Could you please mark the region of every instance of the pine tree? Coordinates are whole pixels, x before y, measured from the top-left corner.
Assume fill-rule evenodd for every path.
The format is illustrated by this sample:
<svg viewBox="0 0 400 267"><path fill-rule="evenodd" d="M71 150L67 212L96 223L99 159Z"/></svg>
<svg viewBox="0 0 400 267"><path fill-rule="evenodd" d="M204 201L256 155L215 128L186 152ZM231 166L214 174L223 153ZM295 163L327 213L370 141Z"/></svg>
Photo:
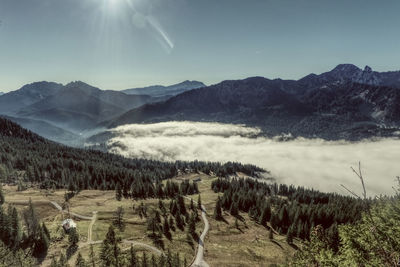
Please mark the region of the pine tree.
<svg viewBox="0 0 400 267"><path fill-rule="evenodd" d="M42 257L46 255L50 244L50 241L44 231L42 227L39 225L38 233L37 233L36 237L33 242L33 250L32 255L35 257Z"/></svg>
<svg viewBox="0 0 400 267"><path fill-rule="evenodd" d="M159 209L164 216L166 213L166 209L162 200L160 198L159 200L159 204L158 202L159 205Z"/></svg>
<svg viewBox="0 0 400 267"><path fill-rule="evenodd" d="M184 202L183 196L182 195L178 195L177 198L177 202L178 208L180 212L182 215L186 215L187 213L186 208Z"/></svg>
<svg viewBox="0 0 400 267"><path fill-rule="evenodd" d="M124 209L122 207L118 207L115 213L115 218L113 222L116 227L121 231L125 230L124 229L124 220L123 222Z"/></svg>
<svg viewBox="0 0 400 267"><path fill-rule="evenodd" d="M154 255L155 254L152 254L151 261L151 266L153 267L157 267L158 266L157 263L156 259Z"/></svg>
<svg viewBox="0 0 400 267"><path fill-rule="evenodd" d="M174 220L172 216L169 216L169 226L172 231L175 231Z"/></svg>
<svg viewBox="0 0 400 267"><path fill-rule="evenodd" d="M58 262L58 266L61 267L69 267L69 263L68 265L67 260L64 254L62 252L61 254Z"/></svg>
<svg viewBox="0 0 400 267"><path fill-rule="evenodd" d="M181 230L182 232L184 229L184 223L182 218L179 212L176 215L175 219L177 228Z"/></svg>
<svg viewBox="0 0 400 267"><path fill-rule="evenodd" d="M230 209L230 213L233 217L234 215L235 217L239 215L238 208L238 206L236 202L232 202Z"/></svg>
<svg viewBox="0 0 400 267"><path fill-rule="evenodd" d="M28 236L31 240L34 240L39 230L40 226L38 218L32 202L30 198L29 201L28 208L23 212L25 224L27 228Z"/></svg>
<svg viewBox="0 0 400 267"><path fill-rule="evenodd" d="M11 235L11 240L10 247L11 247L15 249L19 246L21 239L21 229L20 222L19 218L18 213L15 207L13 207L11 213L10 217ZM47 228L45 228L45 233L48 232ZM48 240L50 240L49 236L48 235Z"/></svg>
<svg viewBox="0 0 400 267"><path fill-rule="evenodd" d="M166 217L164 218L163 231L164 235L169 239L171 238L171 234L169 225L168 220Z"/></svg>
<svg viewBox="0 0 400 267"><path fill-rule="evenodd" d="M79 241L79 236L77 231L76 228L71 228L69 231L69 235L68 239L70 244L70 246L75 247Z"/></svg>
<svg viewBox="0 0 400 267"><path fill-rule="evenodd" d="M43 221L42 226L43 230L46 235L49 241L50 239L51 241L50 233L47 227Z"/></svg>
<svg viewBox="0 0 400 267"><path fill-rule="evenodd" d="M75 265L77 267L86 267L86 263L80 252L79 251Z"/></svg>
<svg viewBox="0 0 400 267"><path fill-rule="evenodd" d="M187 227L188 233L193 237L197 236L196 235L196 231L195 233L196 227L196 220L193 213L192 213L189 220Z"/></svg>
<svg viewBox="0 0 400 267"><path fill-rule="evenodd" d="M89 260L89 266L92 267L96 267L96 257L93 246L94 245L90 244Z"/></svg>
<svg viewBox="0 0 400 267"><path fill-rule="evenodd" d="M55 257L53 257L51 262L50 267L58 267L59 266Z"/></svg>
<svg viewBox="0 0 400 267"><path fill-rule="evenodd" d="M158 266L163 267L167 266L166 263L166 259L164 255L165 254L161 254L161 257L160 255Z"/></svg>
<svg viewBox="0 0 400 267"><path fill-rule="evenodd" d="M290 222L289 216L286 205L285 207L284 205L281 209L279 214L280 226L283 230L284 233L286 233L288 226L289 228Z"/></svg>
<svg viewBox="0 0 400 267"><path fill-rule="evenodd" d="M179 267L181 266L179 253L177 252L174 257L173 260L173 266Z"/></svg>
<svg viewBox="0 0 400 267"><path fill-rule="evenodd" d="M167 250L166 261L166 266L171 267L173 266L173 262L172 255L170 249Z"/></svg>
<svg viewBox="0 0 400 267"><path fill-rule="evenodd" d="M239 230L240 230L239 223L237 218L235 218L235 228Z"/></svg>
<svg viewBox="0 0 400 267"><path fill-rule="evenodd" d="M136 253L133 247L133 245L131 245L130 250L129 267L137 267L139 266L138 261L136 255Z"/></svg>
<svg viewBox="0 0 400 267"><path fill-rule="evenodd" d="M122 191L120 183L117 183L116 187L115 191L116 189L116 199L117 201L121 201L122 197Z"/></svg>
<svg viewBox="0 0 400 267"><path fill-rule="evenodd" d="M1 183L0 184L0 206L4 204L5 200L5 199ZM2 178L1 176L0 178Z"/></svg>
<svg viewBox="0 0 400 267"><path fill-rule="evenodd" d="M218 200L217 200L214 212L214 219L219 220L223 219L222 218L221 200L218 196Z"/></svg>
<svg viewBox="0 0 400 267"><path fill-rule="evenodd" d="M147 258L147 256L144 250L143 252L142 258L142 262L141 266L144 267L148 267Z"/></svg>
<svg viewBox="0 0 400 267"><path fill-rule="evenodd" d="M259 223L264 226L268 225L267 224L267 221L269 221L271 217L271 209L270 205L266 204L264 208L259 220Z"/></svg>
<svg viewBox="0 0 400 267"><path fill-rule="evenodd" d="M195 209L193 199L191 199L190 204L190 208L193 212Z"/></svg>
<svg viewBox="0 0 400 267"><path fill-rule="evenodd" d="M293 244L293 239L294 231L293 226L290 226L287 232L286 239L287 243L289 244Z"/></svg>
<svg viewBox="0 0 400 267"><path fill-rule="evenodd" d="M120 240L116 235L114 228L111 224L104 240L103 242L101 250L100 258L105 266L119 266L120 260L120 255L121 251L119 247L119 244Z"/></svg>

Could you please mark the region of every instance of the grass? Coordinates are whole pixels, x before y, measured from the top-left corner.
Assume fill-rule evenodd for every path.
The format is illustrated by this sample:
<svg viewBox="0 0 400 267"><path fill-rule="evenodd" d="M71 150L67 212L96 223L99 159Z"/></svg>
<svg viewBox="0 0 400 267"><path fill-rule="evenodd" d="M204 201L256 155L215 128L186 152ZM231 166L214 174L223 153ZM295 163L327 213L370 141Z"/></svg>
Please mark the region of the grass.
<svg viewBox="0 0 400 267"><path fill-rule="evenodd" d="M291 257L295 250L285 242L285 237L276 235L272 242L268 237L268 230L251 220L247 214L241 214L245 221L239 223L241 230L235 229L235 218L224 212L225 222L217 221L212 218L213 212L218 195L211 190L211 182L217 178L203 174L185 174L171 179L178 182L186 179L191 180L199 177L198 187L201 193L202 204L206 207L210 224L210 231L205 240L205 260L211 266L271 266L284 263L287 257ZM146 234L147 227L145 218L141 218L133 211L132 206L138 207L142 201L147 207L149 215L153 210L158 209L158 199L134 200L123 199L119 201L115 200L115 191L84 190L70 200L69 205L70 211L91 217L93 211L97 211L97 219L92 228L92 241L104 240L109 227L112 222L114 214L118 207L122 207L124 211L125 229L117 232L121 239L126 239L152 245L152 241ZM51 233L53 240L47 256L41 265L49 267L52 257L59 257L60 253L65 253L68 246L68 238L61 228L61 222L64 216L47 201L55 201L61 205L64 201L65 190L48 191L33 188L20 192L16 191L16 186L3 186L7 203L14 205L21 213L31 198L39 217L45 222ZM168 240L163 236L164 250L170 249L173 253L179 252L182 258L186 257L188 264L194 259L195 251L186 241L186 231L175 230L172 234L172 240ZM77 229L80 236L80 246L79 251L84 257L88 258L90 246L86 244L90 220L82 220L74 218L77 224ZM196 232L200 235L204 226L200 220L196 225ZM94 248L96 255L99 256L101 244L95 244ZM145 248L134 246L139 256ZM129 249L130 244L121 244L122 249ZM76 253L70 261L71 266L75 263ZM164 200L164 204L168 211L169 200ZM199 195L192 195L192 200L197 201ZM149 258L151 257L151 251L146 251ZM191 200L185 199L188 206ZM195 249L198 244L195 240Z"/></svg>

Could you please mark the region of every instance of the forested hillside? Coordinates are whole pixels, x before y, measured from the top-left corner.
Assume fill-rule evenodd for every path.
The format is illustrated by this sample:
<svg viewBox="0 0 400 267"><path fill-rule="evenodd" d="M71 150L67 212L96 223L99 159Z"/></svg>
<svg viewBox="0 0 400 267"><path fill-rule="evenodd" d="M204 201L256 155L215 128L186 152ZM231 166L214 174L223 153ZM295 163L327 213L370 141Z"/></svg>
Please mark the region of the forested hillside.
<svg viewBox="0 0 400 267"><path fill-rule="evenodd" d="M73 191L87 189L114 190L118 184L126 191L130 191L132 183L145 188L146 194L152 195L154 182L173 177L180 171L189 170L200 171L207 173L213 172L219 176L225 176L239 171L251 175L264 170L251 165L243 165L239 163L228 163L224 164L204 162L163 162L140 159L129 159L116 155L97 151L71 148L51 142L27 130L8 120L0 118L0 176L3 182L16 182L23 170L23 181L37 184L42 188L67 188Z"/></svg>

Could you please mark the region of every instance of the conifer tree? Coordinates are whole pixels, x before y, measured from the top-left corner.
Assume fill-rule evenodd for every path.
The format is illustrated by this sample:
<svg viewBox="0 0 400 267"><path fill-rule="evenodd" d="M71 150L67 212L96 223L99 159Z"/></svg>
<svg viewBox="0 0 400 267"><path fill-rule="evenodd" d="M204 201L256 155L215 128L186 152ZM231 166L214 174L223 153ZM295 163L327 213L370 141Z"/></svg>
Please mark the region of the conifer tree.
<svg viewBox="0 0 400 267"><path fill-rule="evenodd" d="M151 261L151 266L153 267L157 267L158 266L157 263L156 259L154 255L155 254L152 254Z"/></svg>
<svg viewBox="0 0 400 267"><path fill-rule="evenodd" d="M202 210L201 196L199 193L198 197L197 204L198 209L201 210Z"/></svg>
<svg viewBox="0 0 400 267"><path fill-rule="evenodd" d="M270 220L271 216L271 209L270 205L266 204L264 208L259 220L259 223L264 226L266 226L268 221Z"/></svg>
<svg viewBox="0 0 400 267"><path fill-rule="evenodd" d="M136 255L136 253L133 247L133 245L131 245L130 250L129 267L137 267L139 266L138 261Z"/></svg>
<svg viewBox="0 0 400 267"><path fill-rule="evenodd" d="M117 201L121 201L122 197L122 191L120 183L117 183L116 187L115 191L116 189L116 199Z"/></svg>
<svg viewBox="0 0 400 267"><path fill-rule="evenodd" d="M89 267L96 267L96 256L94 251L93 244L90 244L89 259Z"/></svg>
<svg viewBox="0 0 400 267"><path fill-rule="evenodd" d="M69 235L68 239L70 244L70 246L75 247L79 241L79 236L77 231L76 228L71 228L69 231Z"/></svg>
<svg viewBox="0 0 400 267"><path fill-rule="evenodd" d="M218 200L217 200L214 212L214 219L219 220L223 219L222 218L221 200L218 196Z"/></svg>
<svg viewBox="0 0 400 267"><path fill-rule="evenodd" d="M62 252L61 254L58 262L58 266L61 267L69 267L69 263L68 265L67 260L64 254Z"/></svg>
<svg viewBox="0 0 400 267"><path fill-rule="evenodd" d="M290 226L287 232L286 239L286 240L288 244L293 244L293 237L294 233L293 226Z"/></svg>
<svg viewBox="0 0 400 267"><path fill-rule="evenodd" d="M173 266L180 267L181 265L180 260L180 256L178 252L177 251L173 259Z"/></svg>
<svg viewBox="0 0 400 267"><path fill-rule="evenodd" d="M195 208L194 205L193 199L191 199L190 204L190 208L193 212Z"/></svg>
<svg viewBox="0 0 400 267"><path fill-rule="evenodd" d="M0 182L0 206L4 204L5 200L5 199L2 186ZM1 176L0 178L2 178Z"/></svg>
<svg viewBox="0 0 400 267"><path fill-rule="evenodd" d="M169 239L171 238L170 226L169 225L168 220L166 217L164 218L163 231L164 235Z"/></svg>
<svg viewBox="0 0 400 267"><path fill-rule="evenodd" d="M158 266L163 267L167 266L166 263L166 259L164 255L165 254L161 254L161 257L160 255Z"/></svg>
<svg viewBox="0 0 400 267"><path fill-rule="evenodd" d="M86 267L86 263L80 252L79 251L75 265L77 267Z"/></svg>
<svg viewBox="0 0 400 267"><path fill-rule="evenodd" d="M59 266L55 257L53 257L51 262L50 267L58 267Z"/></svg>
<svg viewBox="0 0 400 267"><path fill-rule="evenodd" d="M188 233L193 237L197 236L196 235L196 231L195 233L196 227L196 220L193 213L192 213L189 220L187 227Z"/></svg>
<svg viewBox="0 0 400 267"><path fill-rule="evenodd" d="M169 226L172 231L175 231L174 220L172 216L169 216Z"/></svg>
<svg viewBox="0 0 400 267"><path fill-rule="evenodd" d="M115 213L115 218L113 222L116 227L121 231L123 231L125 225L123 219L124 214L124 210L121 206L119 207L118 207Z"/></svg>
<svg viewBox="0 0 400 267"><path fill-rule="evenodd" d="M13 207L11 213L10 220L11 232L11 236L12 240L10 240L11 242L10 247L16 249L19 245L21 241L21 231L20 220L18 214L18 213L15 207ZM45 233L48 233L48 231L46 227L45 229ZM50 240L49 234L48 236L48 240ZM46 226L43 223L44 227Z"/></svg>
<svg viewBox="0 0 400 267"><path fill-rule="evenodd" d="M235 218L235 228L239 230L240 230L239 223L237 218Z"/></svg>
<svg viewBox="0 0 400 267"><path fill-rule="evenodd" d="M141 266L144 267L148 267L147 256L145 251L143 251L142 259L142 263Z"/></svg>
<svg viewBox="0 0 400 267"><path fill-rule="evenodd" d="M120 258L121 250L119 246L120 240L116 235L114 228L111 224L104 240L103 242L101 250L100 259L101 259L103 264L107 266L119 266L120 264Z"/></svg>

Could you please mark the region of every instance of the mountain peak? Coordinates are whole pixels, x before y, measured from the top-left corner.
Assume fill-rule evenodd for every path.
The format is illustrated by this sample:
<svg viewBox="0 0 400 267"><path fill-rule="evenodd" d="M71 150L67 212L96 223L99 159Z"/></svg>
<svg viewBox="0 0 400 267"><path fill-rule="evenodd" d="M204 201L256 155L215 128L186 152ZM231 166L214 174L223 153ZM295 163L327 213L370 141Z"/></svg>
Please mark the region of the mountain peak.
<svg viewBox="0 0 400 267"><path fill-rule="evenodd" d="M356 66L352 64L340 64L336 66L332 71L339 72L337 71L344 72L351 72L360 71L361 69Z"/></svg>
<svg viewBox="0 0 400 267"><path fill-rule="evenodd" d="M60 84L53 82L41 81L39 82L35 82L28 84L25 85L20 88L21 91L34 91L42 88L44 89L48 89L52 90L52 89L56 90L62 87L62 84Z"/></svg>
<svg viewBox="0 0 400 267"><path fill-rule="evenodd" d="M366 65L364 69L364 72L371 73L372 72L372 68L367 65Z"/></svg>
<svg viewBox="0 0 400 267"><path fill-rule="evenodd" d="M94 87L84 82L80 81L73 81L69 83L64 87Z"/></svg>

